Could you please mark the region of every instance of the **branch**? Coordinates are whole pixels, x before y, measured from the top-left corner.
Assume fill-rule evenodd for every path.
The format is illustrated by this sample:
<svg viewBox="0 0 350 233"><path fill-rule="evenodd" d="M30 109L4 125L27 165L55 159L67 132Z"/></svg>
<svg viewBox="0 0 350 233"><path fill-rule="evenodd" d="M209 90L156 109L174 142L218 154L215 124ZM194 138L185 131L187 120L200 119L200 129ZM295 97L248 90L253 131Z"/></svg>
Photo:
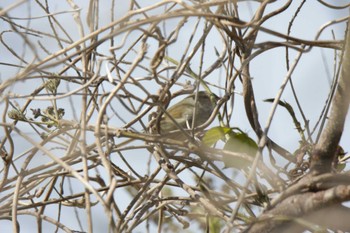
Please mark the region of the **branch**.
<svg viewBox="0 0 350 233"><path fill-rule="evenodd" d="M317 143L311 159L311 172L315 174L323 173L331 171L332 162L335 158L337 149L343 130L346 116L348 111L350 99L350 38L349 21L348 23L345 46L343 54L344 54L338 86L335 93L334 97L332 101L332 106L326 127L322 133L319 142Z"/></svg>
<svg viewBox="0 0 350 233"><path fill-rule="evenodd" d="M258 221L249 228L246 232L253 233L257 232L261 233L266 232L299 232L306 229L316 228L315 226L320 225L326 228L331 228L340 229L348 231L350 227L350 223L344 223L342 220L346 219L346 216L350 216L350 210L339 204L350 199L350 186L346 185L339 185L339 186L322 191L316 192L317 193L310 192L294 195L285 199L274 208L269 210L262 214ZM330 218L329 214L324 214L331 210L332 210L332 218ZM335 220L339 218L339 222ZM338 215L333 215L334 212ZM297 228L300 231L296 231Z"/></svg>

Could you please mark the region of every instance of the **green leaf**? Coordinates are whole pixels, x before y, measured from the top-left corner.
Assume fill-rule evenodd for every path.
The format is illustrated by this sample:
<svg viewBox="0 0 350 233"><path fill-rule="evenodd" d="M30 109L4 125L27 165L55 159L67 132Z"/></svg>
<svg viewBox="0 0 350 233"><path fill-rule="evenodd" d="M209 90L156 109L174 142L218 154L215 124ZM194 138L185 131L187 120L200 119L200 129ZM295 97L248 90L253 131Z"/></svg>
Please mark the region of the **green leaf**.
<svg viewBox="0 0 350 233"><path fill-rule="evenodd" d="M248 156L253 157L255 156L258 150L258 146L254 140L250 138L247 134L242 131L238 129L235 130L237 131L233 131L229 134L229 138L226 143L224 147L224 149L230 151L244 154ZM241 169L250 165L249 161L242 158L235 158L233 161L232 157L223 157L223 163L224 161L226 167L233 167Z"/></svg>
<svg viewBox="0 0 350 233"><path fill-rule="evenodd" d="M209 147L212 146L220 140L225 141L224 149L230 151L243 154L249 156L254 157L258 149L258 146L255 141L251 138L244 132L238 128L220 127L221 126L212 128L207 131L202 139L202 142ZM243 158L236 158L232 159L232 156L222 157L225 167L234 167L240 169L249 166L250 161Z"/></svg>
<svg viewBox="0 0 350 233"><path fill-rule="evenodd" d="M224 140L225 139L225 135L231 132L232 130L232 129L227 127L223 127L217 126L219 127L214 127L212 128L207 131L202 139L202 142L206 145L210 147L212 146L220 140Z"/></svg>
<svg viewBox="0 0 350 233"><path fill-rule="evenodd" d="M224 149L232 151L239 153L244 153L249 155L250 156L254 157L258 149L258 146L254 140L252 139L245 133L240 130L238 130L238 132L233 131L229 134L229 138L226 144L225 145Z"/></svg>
<svg viewBox="0 0 350 233"><path fill-rule="evenodd" d="M346 165L346 162L343 160L345 156L348 153L345 153L344 149L339 145L338 144L336 152L337 156L337 161L335 165L337 166L335 167L337 172L341 172L345 169Z"/></svg>
<svg viewBox="0 0 350 233"><path fill-rule="evenodd" d="M337 163L336 170L338 172L340 172L344 170L346 166L346 164L344 163L339 163L338 165Z"/></svg>
<svg viewBox="0 0 350 233"><path fill-rule="evenodd" d="M219 232L217 233L221 232L223 225L223 224L220 218L216 217L209 217L209 227L210 231L208 232L212 232L214 233Z"/></svg>

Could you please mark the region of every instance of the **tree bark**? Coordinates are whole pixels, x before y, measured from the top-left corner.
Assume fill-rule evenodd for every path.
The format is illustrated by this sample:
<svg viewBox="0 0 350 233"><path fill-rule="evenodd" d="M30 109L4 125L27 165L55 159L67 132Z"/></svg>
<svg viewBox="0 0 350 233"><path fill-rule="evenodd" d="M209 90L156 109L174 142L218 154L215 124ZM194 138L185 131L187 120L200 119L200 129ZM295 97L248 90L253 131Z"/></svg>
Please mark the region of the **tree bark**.
<svg viewBox="0 0 350 233"><path fill-rule="evenodd" d="M317 143L311 157L310 173L296 184L303 188L299 190L293 190L295 185L291 186L284 191L284 193L292 193L280 200L269 209L268 209L245 231L250 233L277 232L301 232L307 229L313 231L318 227L323 227L323 229L329 229L346 231L350 231L350 221L343 221L350 218L350 209L341 205L341 203L350 199L350 186L347 182L346 186L335 181L330 188L320 184L314 184L310 178L332 171L332 163L337 155L337 149L343 130L350 101L350 42L349 21L348 23L343 54L342 66L339 79L334 96L332 100L330 113L324 130L321 135L320 139Z"/></svg>

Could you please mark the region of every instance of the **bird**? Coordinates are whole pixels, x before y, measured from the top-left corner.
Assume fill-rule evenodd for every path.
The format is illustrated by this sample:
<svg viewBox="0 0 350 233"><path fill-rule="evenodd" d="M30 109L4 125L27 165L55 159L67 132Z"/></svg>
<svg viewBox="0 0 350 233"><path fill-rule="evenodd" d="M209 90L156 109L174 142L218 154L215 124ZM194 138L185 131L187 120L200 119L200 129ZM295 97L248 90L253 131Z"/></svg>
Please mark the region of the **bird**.
<svg viewBox="0 0 350 233"><path fill-rule="evenodd" d="M196 128L201 125L205 123L210 117L216 105L216 103L220 98L214 94L210 94L205 91L199 91L198 93L194 93L190 95L181 101L172 106L166 110L167 114L163 114L160 121L160 134L169 133L175 130L180 130L179 126L183 129L191 129L192 125ZM197 102L196 99L196 94L197 95ZM194 119L194 124L192 123ZM194 111L196 111L194 115ZM178 132L182 134L184 133Z"/></svg>

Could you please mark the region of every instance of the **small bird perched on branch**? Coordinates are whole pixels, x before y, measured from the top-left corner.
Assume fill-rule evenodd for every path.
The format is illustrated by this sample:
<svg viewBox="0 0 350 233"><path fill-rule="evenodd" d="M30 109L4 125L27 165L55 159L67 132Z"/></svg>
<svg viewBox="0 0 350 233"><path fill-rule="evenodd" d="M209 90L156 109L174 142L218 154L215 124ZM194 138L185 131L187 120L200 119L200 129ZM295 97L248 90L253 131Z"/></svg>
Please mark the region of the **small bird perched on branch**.
<svg viewBox="0 0 350 233"><path fill-rule="evenodd" d="M194 93L190 95L178 103L167 109L165 114L162 117L160 121L160 134L168 133L174 130L187 129L191 129L193 124L194 128L195 128L205 123L210 117L216 105L216 103L219 98L214 94L210 94L204 91L199 91L198 94ZM198 95L196 102L196 94ZM194 119L194 125L193 123Z"/></svg>

